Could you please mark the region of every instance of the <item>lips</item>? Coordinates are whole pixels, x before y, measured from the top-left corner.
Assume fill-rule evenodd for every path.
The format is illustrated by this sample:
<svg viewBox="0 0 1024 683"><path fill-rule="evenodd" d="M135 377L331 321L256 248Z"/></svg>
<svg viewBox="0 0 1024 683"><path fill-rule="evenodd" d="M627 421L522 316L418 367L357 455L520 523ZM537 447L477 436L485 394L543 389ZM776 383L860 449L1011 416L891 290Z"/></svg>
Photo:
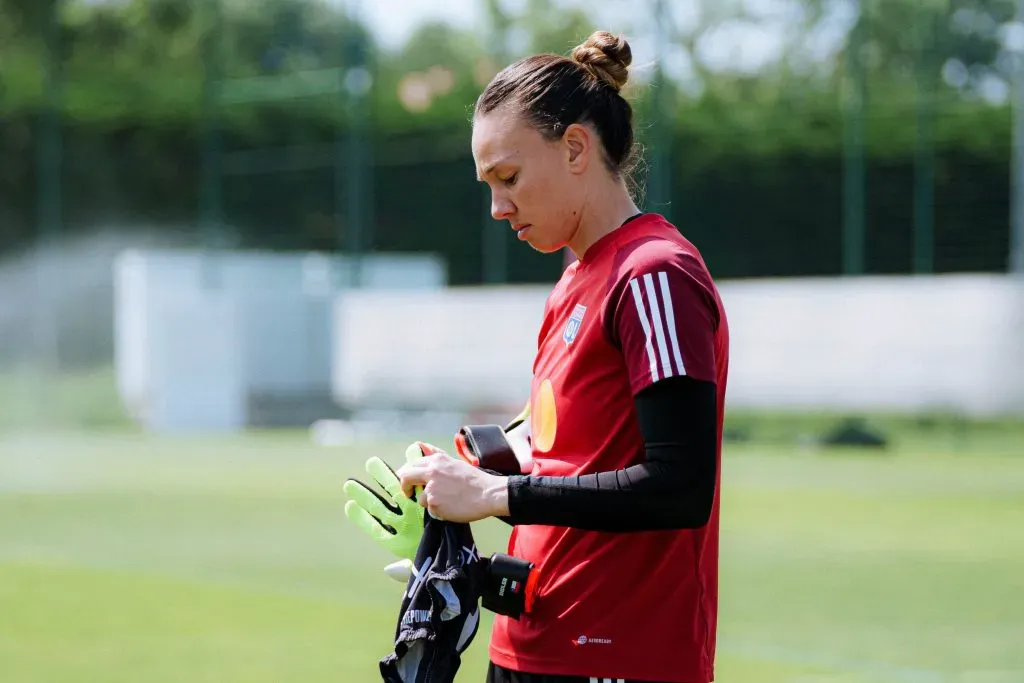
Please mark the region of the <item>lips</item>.
<svg viewBox="0 0 1024 683"><path fill-rule="evenodd" d="M513 225L513 229L517 232L517 237L521 240L525 239L525 235L531 226L530 224Z"/></svg>

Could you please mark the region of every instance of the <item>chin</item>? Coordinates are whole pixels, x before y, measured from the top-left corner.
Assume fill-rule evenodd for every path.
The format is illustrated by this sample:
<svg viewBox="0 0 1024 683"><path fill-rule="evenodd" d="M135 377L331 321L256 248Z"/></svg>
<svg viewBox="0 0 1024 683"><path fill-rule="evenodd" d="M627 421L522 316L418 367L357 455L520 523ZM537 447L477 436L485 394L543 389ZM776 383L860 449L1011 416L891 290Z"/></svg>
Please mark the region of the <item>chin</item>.
<svg viewBox="0 0 1024 683"><path fill-rule="evenodd" d="M549 254L558 252L564 247L561 245L543 244L533 243L528 240L528 243L534 250L544 254Z"/></svg>
<svg viewBox="0 0 1024 683"><path fill-rule="evenodd" d="M532 239L529 235L525 241L530 247L536 251L544 254L548 254L557 252L563 248L564 244L559 242L552 242L551 240L543 239L545 240Z"/></svg>

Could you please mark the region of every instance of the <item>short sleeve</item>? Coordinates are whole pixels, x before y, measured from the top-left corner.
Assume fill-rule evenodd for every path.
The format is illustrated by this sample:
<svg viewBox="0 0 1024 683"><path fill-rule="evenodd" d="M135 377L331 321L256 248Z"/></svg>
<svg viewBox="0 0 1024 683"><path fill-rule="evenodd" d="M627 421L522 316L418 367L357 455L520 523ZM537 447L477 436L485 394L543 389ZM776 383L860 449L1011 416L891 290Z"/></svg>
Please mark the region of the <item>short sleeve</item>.
<svg viewBox="0 0 1024 683"><path fill-rule="evenodd" d="M655 382L668 377L686 376L705 381L716 381L715 334L718 322L718 311L713 296L702 282L700 270L683 263L672 262L654 265L629 273L614 295L614 310L609 320L613 327L611 331L624 356L632 392L636 394Z"/></svg>

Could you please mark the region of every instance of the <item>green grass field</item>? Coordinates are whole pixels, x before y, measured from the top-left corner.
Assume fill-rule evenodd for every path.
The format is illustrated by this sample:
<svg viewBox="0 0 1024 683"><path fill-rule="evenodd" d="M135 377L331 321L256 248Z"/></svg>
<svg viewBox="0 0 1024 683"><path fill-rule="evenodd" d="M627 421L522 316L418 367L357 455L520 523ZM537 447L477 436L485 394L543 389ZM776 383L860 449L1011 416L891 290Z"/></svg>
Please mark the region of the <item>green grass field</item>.
<svg viewBox="0 0 1024 683"><path fill-rule="evenodd" d="M347 525L339 486L373 451L398 461L405 442L348 448L316 448L302 432L268 433L221 439L159 439L131 434L0 436L0 680L4 683L357 683L377 681L376 661L388 652L401 590L379 570L390 558ZM722 580L718 680L727 683L895 682L922 683L1024 681L1024 443L1013 436L966 450L946 440L912 442L887 455L803 451L776 446L730 445L724 465ZM483 681L489 620L485 623L458 676L460 682ZM477 526L478 542L486 552L503 549L505 528L498 522Z"/></svg>

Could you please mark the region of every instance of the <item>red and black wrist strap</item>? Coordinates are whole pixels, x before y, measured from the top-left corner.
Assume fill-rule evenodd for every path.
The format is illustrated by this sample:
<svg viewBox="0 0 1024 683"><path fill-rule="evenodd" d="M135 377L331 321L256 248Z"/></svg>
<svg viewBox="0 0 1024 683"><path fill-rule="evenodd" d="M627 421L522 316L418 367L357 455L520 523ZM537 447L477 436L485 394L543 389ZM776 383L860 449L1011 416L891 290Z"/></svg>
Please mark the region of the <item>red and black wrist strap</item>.
<svg viewBox="0 0 1024 683"><path fill-rule="evenodd" d="M539 576L539 569L534 563L502 553L496 553L483 563L483 579L481 583L481 603L484 608L496 614L504 615L516 619L531 612L534 604Z"/></svg>

